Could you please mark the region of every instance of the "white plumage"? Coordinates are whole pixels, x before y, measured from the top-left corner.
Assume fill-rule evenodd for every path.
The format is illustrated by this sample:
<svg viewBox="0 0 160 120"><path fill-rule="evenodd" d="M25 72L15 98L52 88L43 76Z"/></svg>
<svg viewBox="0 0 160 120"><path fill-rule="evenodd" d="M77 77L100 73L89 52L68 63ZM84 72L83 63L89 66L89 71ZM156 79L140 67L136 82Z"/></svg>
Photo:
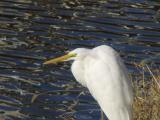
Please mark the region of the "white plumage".
<svg viewBox="0 0 160 120"><path fill-rule="evenodd" d="M126 68L123 62L118 54L114 49L110 47L105 45L101 45L92 49L78 48L72 51L67 56L71 56L66 59L68 60L74 60L74 61L71 67L71 70L73 74L77 81L83 85L85 87L87 87L92 95L98 103L105 114L109 119L110 120L132 120L132 108L133 96L131 82L128 76L128 73ZM60 61L59 59L55 59L54 63ZM51 62L49 62L45 64L51 63ZM49 60L52 61L53 64L53 61L54 60ZM62 61L64 61L63 57Z"/></svg>

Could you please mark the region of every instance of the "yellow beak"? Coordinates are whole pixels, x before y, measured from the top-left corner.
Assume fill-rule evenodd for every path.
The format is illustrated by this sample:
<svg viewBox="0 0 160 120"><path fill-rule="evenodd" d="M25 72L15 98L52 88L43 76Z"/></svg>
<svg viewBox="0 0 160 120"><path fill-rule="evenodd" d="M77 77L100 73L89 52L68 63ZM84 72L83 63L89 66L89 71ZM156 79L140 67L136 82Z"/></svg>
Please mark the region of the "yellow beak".
<svg viewBox="0 0 160 120"><path fill-rule="evenodd" d="M76 57L76 54L74 53L71 53L67 54L63 56L55 58L52 59L44 62L43 64L45 65L50 64L54 64L65 61L66 60L72 57Z"/></svg>

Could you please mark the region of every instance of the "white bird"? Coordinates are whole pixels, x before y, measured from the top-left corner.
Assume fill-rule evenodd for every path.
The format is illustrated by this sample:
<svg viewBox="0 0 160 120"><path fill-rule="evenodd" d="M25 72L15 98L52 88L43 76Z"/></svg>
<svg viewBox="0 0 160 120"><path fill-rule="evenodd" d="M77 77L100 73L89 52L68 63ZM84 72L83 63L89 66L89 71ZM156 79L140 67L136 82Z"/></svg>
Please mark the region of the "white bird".
<svg viewBox="0 0 160 120"><path fill-rule="evenodd" d="M122 60L119 55L114 49L109 46L105 45L101 45L92 49L80 48L78 48L70 52L66 55L44 62L44 64L48 64L61 62L63 61L74 60L74 61L71 67L71 70L76 80L83 85L83 86L88 88L91 94L95 99L98 103L105 114L108 118L110 120L132 120L132 109L133 95L131 82L128 76L128 72Z"/></svg>

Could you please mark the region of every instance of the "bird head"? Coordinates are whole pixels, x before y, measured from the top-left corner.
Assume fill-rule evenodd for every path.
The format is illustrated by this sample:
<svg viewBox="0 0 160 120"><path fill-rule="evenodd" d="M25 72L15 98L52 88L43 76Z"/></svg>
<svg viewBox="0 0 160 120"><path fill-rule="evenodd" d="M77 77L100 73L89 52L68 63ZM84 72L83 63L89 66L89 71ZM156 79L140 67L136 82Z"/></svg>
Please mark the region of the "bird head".
<svg viewBox="0 0 160 120"><path fill-rule="evenodd" d="M47 65L45 64L55 64L61 62L73 60L83 59L88 53L89 51L89 49L83 48L79 48L75 49L71 51L67 54L56 58L51 59L43 63L43 64Z"/></svg>

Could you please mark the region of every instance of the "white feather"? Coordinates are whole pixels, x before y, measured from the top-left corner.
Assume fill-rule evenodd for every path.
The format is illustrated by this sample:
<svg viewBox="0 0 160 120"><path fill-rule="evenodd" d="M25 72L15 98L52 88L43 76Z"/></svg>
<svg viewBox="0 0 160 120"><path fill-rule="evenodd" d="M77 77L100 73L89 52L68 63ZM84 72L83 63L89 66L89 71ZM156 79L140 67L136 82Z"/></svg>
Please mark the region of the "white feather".
<svg viewBox="0 0 160 120"><path fill-rule="evenodd" d="M71 68L73 74L77 81L83 85L83 86L87 87L92 95L96 100L99 104L101 108L109 119L110 120L132 120L132 108L131 108L133 100L133 96L131 82L129 79L127 69L126 69L124 64L117 52L112 48L108 46L104 45L97 47L93 49L89 49L79 48L72 51L71 53L76 53L77 57L75 58Z"/></svg>

